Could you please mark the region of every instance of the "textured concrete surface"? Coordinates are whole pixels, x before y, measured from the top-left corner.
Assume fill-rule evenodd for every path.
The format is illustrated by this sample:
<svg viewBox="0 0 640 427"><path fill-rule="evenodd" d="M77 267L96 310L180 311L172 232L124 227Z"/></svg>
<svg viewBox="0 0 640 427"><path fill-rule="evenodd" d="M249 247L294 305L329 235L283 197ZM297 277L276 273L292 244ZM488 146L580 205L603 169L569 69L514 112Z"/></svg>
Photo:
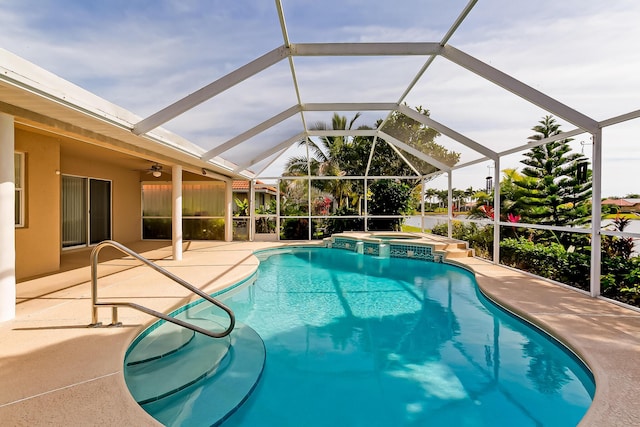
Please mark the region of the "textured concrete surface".
<svg viewBox="0 0 640 427"><path fill-rule="evenodd" d="M139 407L127 391L122 368L125 351L137 334L154 321L150 316L128 309L120 309L119 316L124 325L120 328L87 328L91 320L89 250L65 253L61 272L18 283L17 318L0 325L0 426L32 426L53 425L150 426L159 424ZM453 261L474 271L481 289L490 298L562 340L590 366L596 379L596 394L594 402L580 425L592 427L617 426L640 426L640 407L637 403L637 392L640 381L640 312L621 307L507 268L499 267L475 258L459 258ZM141 242L131 247L191 283L209 292L224 288L252 274L259 262L251 253L256 249L280 246L276 243L255 243L195 242L186 244L183 261L171 261L171 247L159 242ZM167 313L193 299L186 290L132 259L118 258L116 253L106 251L101 256L99 288L100 298L124 298ZM110 321L110 309L102 308L99 319L107 325Z"/></svg>

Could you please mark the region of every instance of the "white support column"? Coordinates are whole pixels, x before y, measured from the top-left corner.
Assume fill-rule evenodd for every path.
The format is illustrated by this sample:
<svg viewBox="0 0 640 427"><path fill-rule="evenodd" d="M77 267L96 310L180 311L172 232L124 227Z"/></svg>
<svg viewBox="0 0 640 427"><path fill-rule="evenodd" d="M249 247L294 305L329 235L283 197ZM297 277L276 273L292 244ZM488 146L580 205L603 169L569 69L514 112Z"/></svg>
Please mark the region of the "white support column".
<svg viewBox="0 0 640 427"><path fill-rule="evenodd" d="M310 173L309 173L307 177L308 179L307 194L308 204L308 240L311 241L312 239L313 220L311 216L312 216L312 211L311 188L311 177Z"/></svg>
<svg viewBox="0 0 640 427"><path fill-rule="evenodd" d="M601 294L601 236L600 232L601 226L601 198L602 176L602 131L600 128L597 132L592 134L593 141L592 148L592 207L591 230L591 260L590 283L590 293L593 298Z"/></svg>
<svg viewBox="0 0 640 427"><path fill-rule="evenodd" d="M276 205L276 228L275 232L276 232L277 241L280 241L280 215L281 209L280 211L281 195L280 189L281 187L282 181L279 177L277 180L276 186L277 184L276 191L277 202Z"/></svg>
<svg viewBox="0 0 640 427"><path fill-rule="evenodd" d="M452 171L447 172L448 180L448 193L447 197L448 201L448 218L447 222L448 226L448 237L452 239L453 225L452 221L453 217L453 209L452 176Z"/></svg>
<svg viewBox="0 0 640 427"><path fill-rule="evenodd" d="M183 250L182 212L182 168L179 164L172 167L172 252L174 261L178 261L182 260Z"/></svg>
<svg viewBox="0 0 640 427"><path fill-rule="evenodd" d="M229 242L233 240L233 197L232 182L234 182L230 179L225 182L225 241Z"/></svg>
<svg viewBox="0 0 640 427"><path fill-rule="evenodd" d="M425 229L425 189L426 181L423 176L423 178L421 178L421 218L420 224L421 232L424 233Z"/></svg>
<svg viewBox="0 0 640 427"><path fill-rule="evenodd" d="M306 149L307 165L307 176L308 182L307 180L308 185L307 190L308 208L308 239L310 242L311 238L312 221L311 218L311 161L309 149L310 142L308 138L305 145Z"/></svg>
<svg viewBox="0 0 640 427"><path fill-rule="evenodd" d="M368 201L367 197L368 191L368 180L366 176L365 175L364 182L364 231L367 232L368 230L368 214L369 216L368 207Z"/></svg>
<svg viewBox="0 0 640 427"><path fill-rule="evenodd" d="M249 203L249 222L248 231L249 235L248 237L249 241L254 241L255 233L255 212L256 208L255 203L255 181L253 178L250 182Z"/></svg>
<svg viewBox="0 0 640 427"><path fill-rule="evenodd" d="M15 318L16 308L15 239L15 193L14 170L14 154L15 144L14 121L12 116L0 113L0 323Z"/></svg>
<svg viewBox="0 0 640 427"><path fill-rule="evenodd" d="M493 264L500 264L500 225L499 225L501 213L500 192L500 159L498 156L494 163L494 209L493 207L494 215L494 222L493 245Z"/></svg>

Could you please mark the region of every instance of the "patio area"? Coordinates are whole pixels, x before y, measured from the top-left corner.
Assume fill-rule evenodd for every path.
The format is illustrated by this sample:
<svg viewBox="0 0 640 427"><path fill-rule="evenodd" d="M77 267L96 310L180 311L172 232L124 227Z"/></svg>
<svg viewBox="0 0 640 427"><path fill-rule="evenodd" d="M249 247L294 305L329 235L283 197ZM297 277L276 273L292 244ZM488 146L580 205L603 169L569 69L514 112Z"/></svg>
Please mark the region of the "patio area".
<svg viewBox="0 0 640 427"><path fill-rule="evenodd" d="M597 395L581 426L640 426L637 391L640 380L640 312L600 297L611 285L638 290L638 282L622 283L636 268L610 262L612 243L627 243L626 262L640 237L636 227L613 229L604 214L638 212L637 183L627 175L638 166L640 61L634 41L640 39L637 3L557 2L421 1L337 4L276 1L266 8L261 1L215 8L205 1L151 8L146 2L42 4L7 2L0 17L0 266L0 417L1 425L158 425L130 396L123 377L123 360L130 343L156 319L131 309L118 310L123 327L91 328L90 246L107 239L136 243L127 246L209 294L251 276L259 265L255 250L286 245L322 245L321 238L347 230L398 230L406 215L420 215L421 232L431 211L444 217L451 239L455 222L486 226L493 263L462 252L450 262L474 271L480 288L491 299L560 339L593 369ZM100 253L100 299L134 302L166 314L194 299L187 289L109 247ZM504 266L509 259L500 242L517 234L515 223L530 235L573 235L581 244L566 239L562 261L582 250L566 270L581 273L574 282L553 279L590 290L586 293ZM525 190L532 181L514 175L537 150L563 152L565 144L577 157L560 169L567 175L546 175L535 182L575 182L561 205L574 211L560 220L526 214L559 198L550 193L529 206L516 204L532 194L507 190L517 181ZM468 189L486 216L479 219L458 214L454 208L471 204L454 190ZM436 206L426 206L432 190L443 195ZM112 311L102 308L99 320L108 325ZM397 206L386 205L406 190Z"/></svg>
<svg viewBox="0 0 640 427"><path fill-rule="evenodd" d="M90 281L89 250L65 253L60 272L19 283L16 320L3 323L0 329L0 382L4 385L0 391L0 417L5 425L158 425L130 396L123 378L123 357L129 345L136 335L154 321L150 316L128 309L118 311L123 328L90 328ZM640 371L637 362L640 346L640 313L482 260L472 257L455 259L456 263L475 272L479 286L491 298L562 340L590 366L596 378L596 397L580 426L631 426L640 423L640 410L635 403L637 382ZM185 244L184 259L179 262L171 261L171 246L163 242L141 242L131 247L180 277L210 293L230 285L252 274L259 265L254 250L283 245L275 242L191 242ZM98 269L100 298L124 298L163 312L169 312L191 300L186 290L130 258L119 258L105 249ZM110 322L110 310L101 309L99 319L106 324Z"/></svg>

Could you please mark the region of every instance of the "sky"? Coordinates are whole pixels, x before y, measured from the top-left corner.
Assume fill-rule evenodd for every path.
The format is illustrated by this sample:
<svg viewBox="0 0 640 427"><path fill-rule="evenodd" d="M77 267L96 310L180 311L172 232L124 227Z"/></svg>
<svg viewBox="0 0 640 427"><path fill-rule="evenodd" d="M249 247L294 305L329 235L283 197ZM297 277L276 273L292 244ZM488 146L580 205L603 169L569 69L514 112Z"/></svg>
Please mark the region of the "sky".
<svg viewBox="0 0 640 427"><path fill-rule="evenodd" d="M274 0L0 0L0 46L67 80L144 118L284 44ZM479 0L448 43L599 122L640 108L640 3L636 0L597 1L591 0L540 0L535 1ZM466 5L464 0L282 0L288 36L292 43L349 42L439 42ZM525 144L533 126L549 113L438 56L404 100L410 106L428 108L433 119L498 152ZM209 150L297 103L289 62L283 60L162 126ZM294 62L302 102L397 102L427 59L423 57L295 57ZM640 181L635 177L640 166L640 118L603 129L603 196L621 196L640 192ZM300 116L295 116L222 156L240 163L259 151L259 147L284 141L302 130ZM487 162L453 172L454 188L483 188L492 165ZM436 141L462 153L462 162L474 160L480 155L443 136ZM589 134L575 136L572 147L590 158L592 147ZM287 152L264 171L263 175L278 175L285 160L294 152ZM387 112L366 112L355 124L372 125ZM306 123L330 122L332 112L305 114ZM520 153L503 158L501 168L522 168ZM575 126L557 117L563 131L573 130ZM446 179L438 178L429 185L446 188ZM351 118L356 112L339 112Z"/></svg>

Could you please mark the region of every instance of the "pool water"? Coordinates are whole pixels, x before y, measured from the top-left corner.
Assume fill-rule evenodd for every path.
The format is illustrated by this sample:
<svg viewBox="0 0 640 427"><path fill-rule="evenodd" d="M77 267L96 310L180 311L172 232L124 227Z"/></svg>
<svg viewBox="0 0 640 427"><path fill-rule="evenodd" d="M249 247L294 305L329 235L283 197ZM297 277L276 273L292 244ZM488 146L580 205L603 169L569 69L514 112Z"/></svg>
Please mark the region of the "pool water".
<svg viewBox="0 0 640 427"><path fill-rule="evenodd" d="M520 321L486 300L478 291L472 274L454 266L416 260L365 256L338 249L298 248L260 252L261 262L255 282L218 297L235 311L237 319L257 331L266 346L266 362L261 380L246 402L221 425L226 426L576 426L585 413L594 395L594 383L589 371L567 350L545 334ZM210 425L202 420L191 420L183 413L180 425Z"/></svg>

